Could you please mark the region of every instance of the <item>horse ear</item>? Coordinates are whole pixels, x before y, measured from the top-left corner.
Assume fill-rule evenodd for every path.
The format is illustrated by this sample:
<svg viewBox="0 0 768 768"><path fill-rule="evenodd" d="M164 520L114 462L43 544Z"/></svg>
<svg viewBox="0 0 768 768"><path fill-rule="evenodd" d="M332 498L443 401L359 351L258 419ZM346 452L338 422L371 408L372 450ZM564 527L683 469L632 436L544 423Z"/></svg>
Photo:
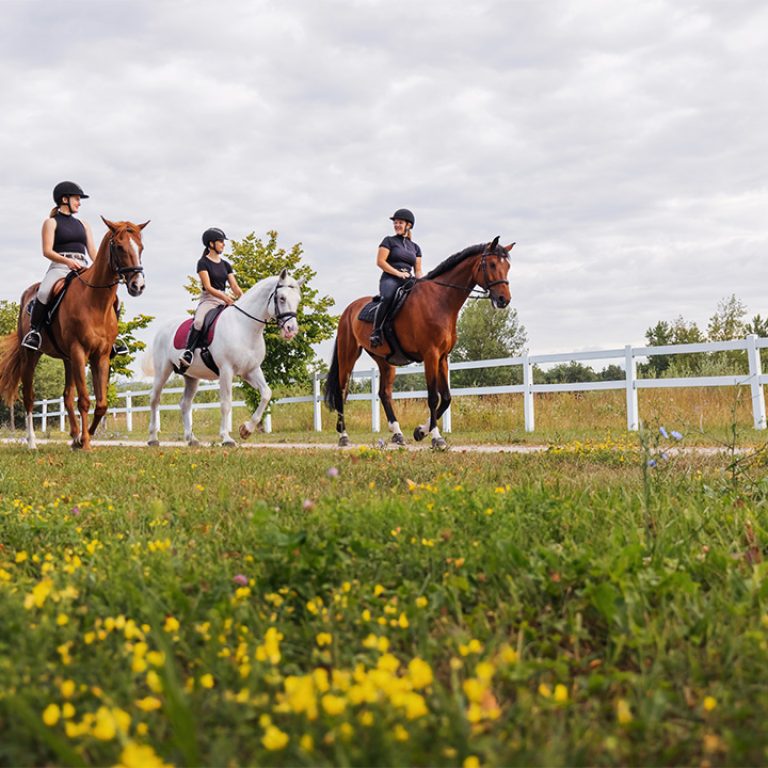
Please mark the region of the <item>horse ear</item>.
<svg viewBox="0 0 768 768"><path fill-rule="evenodd" d="M512 249L516 243L514 242L510 244L505 246L504 245L504 250L508 252L512 250Z"/></svg>
<svg viewBox="0 0 768 768"><path fill-rule="evenodd" d="M117 231L117 225L114 223L108 220L102 215L101 218L104 223L113 234Z"/></svg>
<svg viewBox="0 0 768 768"><path fill-rule="evenodd" d="M287 268L284 268L281 272L279 278L282 282L283 281L287 278L288 274L288 272Z"/></svg>
<svg viewBox="0 0 768 768"><path fill-rule="evenodd" d="M299 279L297 284L300 289L303 287L306 282L306 277Z"/></svg>
<svg viewBox="0 0 768 768"><path fill-rule="evenodd" d="M138 227L141 231L142 230L149 224L151 220L147 220L145 223L138 225Z"/></svg>
<svg viewBox="0 0 768 768"><path fill-rule="evenodd" d="M497 235L494 239L490 245L489 250L493 252L496 248L498 244L500 238L501 237Z"/></svg>

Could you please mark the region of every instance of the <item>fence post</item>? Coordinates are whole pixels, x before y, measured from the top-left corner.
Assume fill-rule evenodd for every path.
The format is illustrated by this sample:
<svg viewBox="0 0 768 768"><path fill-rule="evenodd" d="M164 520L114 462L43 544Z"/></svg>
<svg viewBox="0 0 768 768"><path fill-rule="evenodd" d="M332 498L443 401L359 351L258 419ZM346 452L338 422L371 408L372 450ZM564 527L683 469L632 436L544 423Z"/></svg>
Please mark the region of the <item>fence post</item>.
<svg viewBox="0 0 768 768"><path fill-rule="evenodd" d="M523 393L524 403L524 410L525 432L533 432L535 428L534 403L534 394L532 390L533 380L533 367L529 359L527 350L523 356L523 379L524 389Z"/></svg>
<svg viewBox="0 0 768 768"><path fill-rule="evenodd" d="M313 378L313 425L314 431L318 432L322 431L322 409L321 404L320 381L321 375L319 371L315 371Z"/></svg>
<svg viewBox="0 0 768 768"><path fill-rule="evenodd" d="M756 344L757 337L753 334L749 334L746 338L751 390L754 427L757 431L766 429L766 407L763 386L759 381L762 371L760 352Z"/></svg>
<svg viewBox="0 0 768 768"><path fill-rule="evenodd" d="M372 432L377 433L381 431L379 402L378 398L379 380L379 372L378 368L371 369L371 404L372 410L371 414L372 418Z"/></svg>
<svg viewBox="0 0 768 768"><path fill-rule="evenodd" d="M47 432L47 422L48 404L48 400L44 399L42 402L42 432Z"/></svg>
<svg viewBox="0 0 768 768"><path fill-rule="evenodd" d="M639 431L639 414L638 393L636 385L637 373L637 365L633 353L631 345L625 345L625 352L626 390L627 416L627 427L628 431Z"/></svg>
<svg viewBox="0 0 768 768"><path fill-rule="evenodd" d="M63 395L59 400L59 409L60 429L61 433L65 431L65 417L64 400Z"/></svg>
<svg viewBox="0 0 768 768"><path fill-rule="evenodd" d="M264 415L262 422L265 434L271 434L272 428L271 413L267 411Z"/></svg>
<svg viewBox="0 0 768 768"><path fill-rule="evenodd" d="M132 393L128 392L125 396L126 420L126 426L127 432L132 432L133 425L132 414Z"/></svg>
<svg viewBox="0 0 768 768"><path fill-rule="evenodd" d="M445 433L452 433L451 407L449 406L444 413L442 417L442 431ZM450 364L449 364L447 376L448 382L448 388L450 391L450 381L451 379Z"/></svg>

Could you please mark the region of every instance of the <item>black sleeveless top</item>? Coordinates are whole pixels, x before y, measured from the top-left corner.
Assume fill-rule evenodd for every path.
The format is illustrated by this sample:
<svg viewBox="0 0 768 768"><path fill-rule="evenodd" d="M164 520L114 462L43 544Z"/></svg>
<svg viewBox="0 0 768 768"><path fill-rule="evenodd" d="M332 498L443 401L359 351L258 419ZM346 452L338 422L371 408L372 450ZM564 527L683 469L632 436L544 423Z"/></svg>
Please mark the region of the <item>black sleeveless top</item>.
<svg viewBox="0 0 768 768"><path fill-rule="evenodd" d="M87 240L85 228L82 222L71 215L65 215L57 212L54 218L56 222L56 226L53 245L53 250L58 253L69 252L74 252L87 255Z"/></svg>
<svg viewBox="0 0 768 768"><path fill-rule="evenodd" d="M402 235L392 235L384 238L379 246L389 250L386 260L390 265L399 270L405 269L412 272L416 264L416 260L422 256L420 248L418 245Z"/></svg>

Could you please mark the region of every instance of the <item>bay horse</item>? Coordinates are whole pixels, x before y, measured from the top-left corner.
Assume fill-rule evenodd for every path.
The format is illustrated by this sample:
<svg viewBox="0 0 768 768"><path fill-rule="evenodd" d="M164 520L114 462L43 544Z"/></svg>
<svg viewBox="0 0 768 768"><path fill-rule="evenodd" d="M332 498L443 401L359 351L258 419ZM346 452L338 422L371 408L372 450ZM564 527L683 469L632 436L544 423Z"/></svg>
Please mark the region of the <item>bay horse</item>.
<svg viewBox="0 0 768 768"><path fill-rule="evenodd" d="M234 376L239 376L260 392L260 401L256 411L239 428L240 437L245 440L257 429L262 429L262 417L273 394L260 367L267 353L263 330L268 322L276 322L281 336L286 341L293 339L299 331L297 317L302 281L290 277L284 268L279 276L268 277L252 286L234 303L224 309L216 320L214 336L207 349L219 370L218 374L206 364L199 349L195 350L193 361L184 373L184 392L180 402L185 440L190 446L200 445L192 430L192 403L201 379L211 380L220 379L220 434L223 446L229 447L237 445L228 432L232 405L232 388ZM154 339L150 355L145 355L145 373L155 375L150 401L149 446L159 446L159 407L163 387L174 368L184 347L186 335L181 327L186 321L178 319L161 328Z"/></svg>
<svg viewBox="0 0 768 768"><path fill-rule="evenodd" d="M423 362L428 393L429 420L414 430L414 439L420 441L429 433L432 437L432 447L440 451L448 446L437 428L437 421L449 407L451 400L448 376L448 357L457 340L456 324L459 311L476 285L484 288L495 307L504 309L510 302L509 284L507 278L509 267L508 255L515 243L500 247L498 235L492 242L471 246L445 260L423 278L417 280L401 310L392 321L401 347L411 361ZM352 370L363 349L374 359L380 371L379 397L386 414L393 444L403 445L405 441L392 406L392 390L396 363L387 362L387 358L393 351L387 342L372 349L369 341L372 325L359 319L360 311L372 298L368 296L357 299L346 308L340 318L331 366L326 380L324 397L327 407L338 414L336 429L340 436L339 446L349 445L349 438L345 427L344 406Z"/></svg>
<svg viewBox="0 0 768 768"><path fill-rule="evenodd" d="M27 306L35 296L39 282L24 290L21 299L17 331L0 338L0 395L10 407L14 401L21 381L26 420L27 445L31 450L36 448L33 420L34 390L33 382L35 369L42 353L63 360L65 371L64 405L68 416L73 448L90 450L90 439L107 411L107 391L111 351L118 332L118 322L115 310L118 285L124 281L131 296L138 296L144 291L145 283L141 258L143 249L142 231L149 222L137 225L127 221L111 222L102 217L107 229L92 265L79 271L70 282L50 325L43 331L41 350L33 351L21 346L21 341L31 325ZM90 366L95 403L92 421L88 428L87 422L91 401L87 387L86 364ZM78 422L74 406L74 389L77 393Z"/></svg>

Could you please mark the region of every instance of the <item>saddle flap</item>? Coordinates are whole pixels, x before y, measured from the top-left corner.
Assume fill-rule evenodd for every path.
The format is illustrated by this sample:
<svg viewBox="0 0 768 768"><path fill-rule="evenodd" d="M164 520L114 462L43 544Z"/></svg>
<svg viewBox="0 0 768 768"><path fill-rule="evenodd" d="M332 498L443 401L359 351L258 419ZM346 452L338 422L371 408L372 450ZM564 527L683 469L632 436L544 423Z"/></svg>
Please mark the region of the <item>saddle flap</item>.
<svg viewBox="0 0 768 768"><path fill-rule="evenodd" d="M223 305L209 311L204 318L201 336L204 340L204 344L199 344L196 346L207 346L212 343L214 336L216 324L221 314L228 305ZM174 337L174 349L184 349L195 318L191 317L181 323L176 330Z"/></svg>

